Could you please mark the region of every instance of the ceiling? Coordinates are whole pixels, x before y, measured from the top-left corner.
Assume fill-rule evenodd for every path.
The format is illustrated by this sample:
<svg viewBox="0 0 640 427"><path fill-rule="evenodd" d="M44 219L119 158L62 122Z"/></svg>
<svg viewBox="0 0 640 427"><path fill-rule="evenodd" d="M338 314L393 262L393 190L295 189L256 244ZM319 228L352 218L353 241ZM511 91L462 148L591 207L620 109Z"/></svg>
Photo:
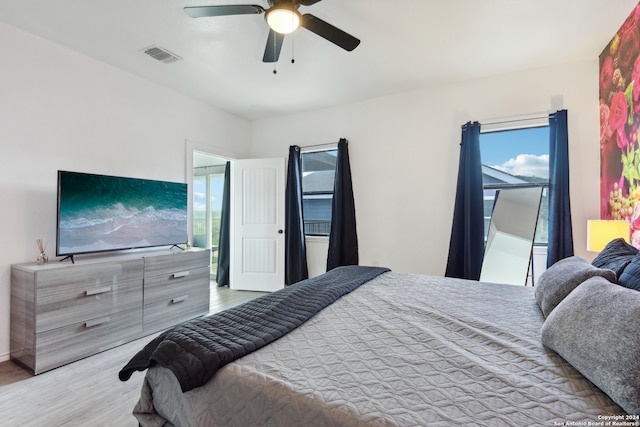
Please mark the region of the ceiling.
<svg viewBox="0 0 640 427"><path fill-rule="evenodd" d="M361 39L361 45L349 53L303 28L286 37L275 75L274 65L261 62L268 31L263 14L194 19L184 14L183 7L190 6L255 3L267 8L267 0L107 0L1 0L0 18L7 23L164 86L250 120L258 119L333 106L420 88L561 63L596 58L635 6L637 0L418 0L324 0L310 7L300 6L301 13L311 13ZM180 61L164 64L143 53L150 46L161 47L181 57Z"/></svg>

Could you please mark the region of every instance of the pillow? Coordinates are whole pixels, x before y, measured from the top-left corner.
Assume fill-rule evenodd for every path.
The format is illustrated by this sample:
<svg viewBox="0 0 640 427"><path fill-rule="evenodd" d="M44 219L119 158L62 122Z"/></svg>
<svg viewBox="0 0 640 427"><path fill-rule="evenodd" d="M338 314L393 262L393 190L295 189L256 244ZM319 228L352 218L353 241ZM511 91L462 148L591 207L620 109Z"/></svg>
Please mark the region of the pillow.
<svg viewBox="0 0 640 427"><path fill-rule="evenodd" d="M573 256L558 261L542 273L535 287L535 297L545 317L549 316L552 311L570 292L587 279L594 276L601 276L612 282L616 282L616 277L614 272L610 270L595 267L583 258L577 256Z"/></svg>
<svg viewBox="0 0 640 427"><path fill-rule="evenodd" d="M624 239L619 238L611 241L605 247L596 257L591 263L596 267L609 269L615 272L617 277L620 277L625 267L627 266L634 256L638 255L638 250L630 244L626 243Z"/></svg>
<svg viewBox="0 0 640 427"><path fill-rule="evenodd" d="M586 281L563 300L544 322L541 332L542 344L555 351L583 375L603 391L629 414L640 414L640 334L640 293L611 283L600 277L593 277Z"/></svg>
<svg viewBox="0 0 640 427"><path fill-rule="evenodd" d="M627 264L618 279L618 284L619 284L627 288L633 289L640 292L640 254L638 254L632 258L631 262Z"/></svg>

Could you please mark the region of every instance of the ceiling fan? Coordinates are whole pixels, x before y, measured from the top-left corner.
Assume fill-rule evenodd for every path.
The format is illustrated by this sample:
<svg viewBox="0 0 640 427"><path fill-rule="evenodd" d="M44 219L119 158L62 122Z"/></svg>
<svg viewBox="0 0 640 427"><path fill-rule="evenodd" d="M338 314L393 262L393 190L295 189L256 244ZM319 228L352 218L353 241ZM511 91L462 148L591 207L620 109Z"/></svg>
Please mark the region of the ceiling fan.
<svg viewBox="0 0 640 427"><path fill-rule="evenodd" d="M301 26L348 51L354 50L359 44L360 40L351 35L311 14L302 14L298 11L299 5L310 6L322 0L267 0L270 8L266 9L259 5L228 5L185 7L184 11L193 18L251 14L260 14L265 13L265 19L270 29L263 57L263 62L277 62L280 54L285 35L291 33Z"/></svg>

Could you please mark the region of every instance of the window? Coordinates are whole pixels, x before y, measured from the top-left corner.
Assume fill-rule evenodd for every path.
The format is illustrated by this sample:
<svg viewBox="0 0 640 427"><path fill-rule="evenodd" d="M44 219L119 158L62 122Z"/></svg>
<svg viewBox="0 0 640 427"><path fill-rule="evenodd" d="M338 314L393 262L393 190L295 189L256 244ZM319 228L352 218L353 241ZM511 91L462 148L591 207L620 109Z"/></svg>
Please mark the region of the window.
<svg viewBox="0 0 640 427"><path fill-rule="evenodd" d="M304 228L305 235L318 236L329 236L331 225L331 214L337 154L337 148L327 150L303 152L301 153Z"/></svg>
<svg viewBox="0 0 640 427"><path fill-rule="evenodd" d="M211 166L194 168L193 187L193 246L198 247L211 247L211 273L213 279L217 270L219 239L224 180L224 171L225 165L220 166Z"/></svg>
<svg viewBox="0 0 640 427"><path fill-rule="evenodd" d="M484 198L485 240L487 234L494 203L496 190L504 188L540 186L544 188L537 225L535 239L535 245L548 245L548 203L547 199L549 178L549 131L548 126L535 127L487 132L480 133L480 147L482 163Z"/></svg>

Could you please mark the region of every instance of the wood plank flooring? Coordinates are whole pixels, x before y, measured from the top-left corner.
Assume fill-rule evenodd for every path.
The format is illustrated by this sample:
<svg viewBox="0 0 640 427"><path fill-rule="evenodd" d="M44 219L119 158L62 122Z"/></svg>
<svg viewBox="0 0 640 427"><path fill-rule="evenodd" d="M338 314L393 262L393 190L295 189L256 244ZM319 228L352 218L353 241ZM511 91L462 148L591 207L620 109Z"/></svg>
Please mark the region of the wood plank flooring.
<svg viewBox="0 0 640 427"><path fill-rule="evenodd" d="M39 375L33 376L10 361L0 363L0 426L32 427L83 426L97 427L102 426L135 427L139 424L131 413L137 401L144 376L144 372L137 372L126 382L121 382L118 378L118 372L127 363L131 357L156 335L151 335ZM233 290L211 286L210 313L217 312L260 296L265 293Z"/></svg>

